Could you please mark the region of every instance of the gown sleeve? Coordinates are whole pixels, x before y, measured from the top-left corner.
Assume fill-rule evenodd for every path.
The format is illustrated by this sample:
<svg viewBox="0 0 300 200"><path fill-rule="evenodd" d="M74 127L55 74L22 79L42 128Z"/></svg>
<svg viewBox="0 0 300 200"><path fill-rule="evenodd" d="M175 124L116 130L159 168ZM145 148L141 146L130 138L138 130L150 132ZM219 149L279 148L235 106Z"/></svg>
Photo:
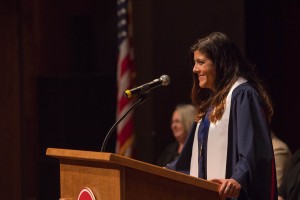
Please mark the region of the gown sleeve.
<svg viewBox="0 0 300 200"><path fill-rule="evenodd" d="M276 175L273 149L271 139L269 124L263 109L261 100L257 92L251 86L243 86L235 89L232 97L231 114L231 124L236 147L236 160L233 165L231 177L240 183L242 187L242 195L249 197L245 199L263 199L267 200L272 199L277 199Z"/></svg>

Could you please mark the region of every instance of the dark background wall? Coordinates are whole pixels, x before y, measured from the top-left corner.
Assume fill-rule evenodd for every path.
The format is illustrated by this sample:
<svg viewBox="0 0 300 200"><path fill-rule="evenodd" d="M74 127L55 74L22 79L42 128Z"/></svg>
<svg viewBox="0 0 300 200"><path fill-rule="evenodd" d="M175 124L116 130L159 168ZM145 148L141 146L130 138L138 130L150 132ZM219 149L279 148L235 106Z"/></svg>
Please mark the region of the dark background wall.
<svg viewBox="0 0 300 200"><path fill-rule="evenodd" d="M56 160L45 156L46 147L70 148L99 151L105 134L114 122L115 115L117 39L116 34L116 2L109 0L77 0L73 1L59 0L30 1L20 0L5 1L1 0L0 5L0 128L1 173L0 188L3 199L59 199L59 187L58 164ZM293 152L299 148L297 123L298 119L300 91L298 87L300 79L298 52L300 28L299 23L299 3L295 1L276 2L230 0L226 1L215 0L207 1L185 1L133 0L133 9L135 57L137 68L137 85L147 82L164 74L170 75L171 83L168 87L155 90L147 97L147 101L135 110L137 139L136 146L137 152L136 159L153 163L165 146L173 139L169 128L172 111L177 103L190 103L189 95L191 86L191 69L188 58L188 49L195 40L214 31L222 31L228 34L239 46L253 63L257 64L257 69L268 88L274 101L275 111L272 128L277 135L288 144ZM115 136L108 142L107 151L113 152Z"/></svg>

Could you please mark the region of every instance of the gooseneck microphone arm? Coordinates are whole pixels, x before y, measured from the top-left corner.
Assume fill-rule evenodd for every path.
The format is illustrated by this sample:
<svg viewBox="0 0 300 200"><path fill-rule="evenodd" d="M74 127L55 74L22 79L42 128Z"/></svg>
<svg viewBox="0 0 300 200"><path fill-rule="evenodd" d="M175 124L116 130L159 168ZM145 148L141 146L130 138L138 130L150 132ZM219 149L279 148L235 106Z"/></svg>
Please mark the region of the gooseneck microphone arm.
<svg viewBox="0 0 300 200"><path fill-rule="evenodd" d="M106 135L106 136L102 144L101 151L102 152L106 151L105 150L106 144L108 140L113 132L113 131L116 127L127 114L133 109L139 105L141 105L144 101L145 103L146 95L141 95L137 101L121 116L113 125Z"/></svg>

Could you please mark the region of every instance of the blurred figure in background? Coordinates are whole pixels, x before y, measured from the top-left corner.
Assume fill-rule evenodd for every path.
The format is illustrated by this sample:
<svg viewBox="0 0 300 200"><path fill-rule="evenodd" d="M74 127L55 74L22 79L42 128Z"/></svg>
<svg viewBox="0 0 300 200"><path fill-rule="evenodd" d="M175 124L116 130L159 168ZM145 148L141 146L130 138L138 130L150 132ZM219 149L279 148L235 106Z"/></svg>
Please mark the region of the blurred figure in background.
<svg viewBox="0 0 300 200"><path fill-rule="evenodd" d="M168 145L159 158L156 164L160 166L165 166L169 163L175 160L179 155L184 145L184 143L191 129L193 122L194 122L195 110L194 106L193 106L189 104L180 104L178 105L177 105L174 111L172 116L171 127L173 135L176 140L172 144Z"/></svg>
<svg viewBox="0 0 300 200"><path fill-rule="evenodd" d="M289 148L286 143L285 143L276 136L272 130L271 134L272 138L272 143L274 152L275 160L277 183L277 185L278 189L282 183L284 175L285 175L291 163L292 155Z"/></svg>
<svg viewBox="0 0 300 200"><path fill-rule="evenodd" d="M282 183L278 191L278 200L299 200L300 198L300 149L299 149L293 154L292 158L291 165L286 174L284 175Z"/></svg>

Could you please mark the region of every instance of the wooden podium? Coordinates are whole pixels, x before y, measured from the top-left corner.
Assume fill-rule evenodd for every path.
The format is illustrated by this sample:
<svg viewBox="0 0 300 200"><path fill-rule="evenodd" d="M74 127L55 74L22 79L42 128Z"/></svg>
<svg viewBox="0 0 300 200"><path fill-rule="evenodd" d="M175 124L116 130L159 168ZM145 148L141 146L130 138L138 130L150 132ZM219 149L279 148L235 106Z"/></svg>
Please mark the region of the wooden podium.
<svg viewBox="0 0 300 200"><path fill-rule="evenodd" d="M81 190L86 187L91 189L97 200L175 200L173 199L182 200L219 200L218 190L219 185L205 180L193 177L177 172L153 165L125 157L110 153L105 153L64 149L48 148L46 155L60 159L60 193L61 199L76 200Z"/></svg>

